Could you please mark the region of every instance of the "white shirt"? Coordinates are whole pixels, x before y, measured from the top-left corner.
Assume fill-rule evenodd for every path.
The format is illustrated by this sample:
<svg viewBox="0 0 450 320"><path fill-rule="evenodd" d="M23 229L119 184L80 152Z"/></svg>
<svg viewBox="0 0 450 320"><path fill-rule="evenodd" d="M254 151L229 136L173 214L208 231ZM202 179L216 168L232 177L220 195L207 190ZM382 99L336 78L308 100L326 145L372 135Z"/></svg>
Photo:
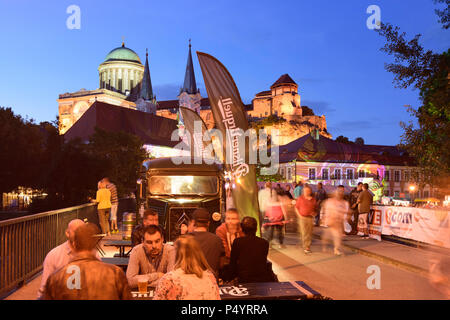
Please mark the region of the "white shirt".
<svg viewBox="0 0 450 320"><path fill-rule="evenodd" d="M269 188L263 188L265 189L261 189L258 193L258 200L259 204L260 212L265 212L266 210L267 204L271 199L271 189Z"/></svg>

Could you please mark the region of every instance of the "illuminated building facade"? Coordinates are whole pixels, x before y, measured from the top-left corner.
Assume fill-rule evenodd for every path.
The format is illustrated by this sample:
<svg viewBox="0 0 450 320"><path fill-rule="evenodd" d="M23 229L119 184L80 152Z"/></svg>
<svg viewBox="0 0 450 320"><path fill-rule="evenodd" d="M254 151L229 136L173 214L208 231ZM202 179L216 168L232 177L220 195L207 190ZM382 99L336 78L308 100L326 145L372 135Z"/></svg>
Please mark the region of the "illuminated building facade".
<svg viewBox="0 0 450 320"><path fill-rule="evenodd" d="M301 182L311 184L316 184L320 182L325 185L331 185L336 186L341 185L355 187L359 182L368 183L376 197L389 196L407 198L415 198L432 196L436 191L427 186L420 190L416 190L410 195L410 187L412 183L412 172L415 168L414 161L407 155L396 147L390 146L346 144L337 142L321 135L308 134L288 144L279 147L279 159L280 165L278 173L283 177L283 181L292 183Z"/></svg>

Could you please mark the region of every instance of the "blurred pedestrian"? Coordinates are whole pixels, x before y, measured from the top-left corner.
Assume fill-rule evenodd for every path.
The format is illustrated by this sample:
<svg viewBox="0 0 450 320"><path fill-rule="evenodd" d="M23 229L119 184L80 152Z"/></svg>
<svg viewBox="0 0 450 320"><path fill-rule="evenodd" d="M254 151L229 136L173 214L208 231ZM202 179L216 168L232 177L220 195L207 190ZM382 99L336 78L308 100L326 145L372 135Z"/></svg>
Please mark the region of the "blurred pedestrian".
<svg viewBox="0 0 450 320"><path fill-rule="evenodd" d="M358 200L359 195L362 191L362 182L359 182L356 188L354 188L351 192L349 196L350 208L350 214L348 218L348 222L351 227L351 231L347 234L351 234L355 235L357 234L358 216L359 216L357 200Z"/></svg>
<svg viewBox="0 0 450 320"><path fill-rule="evenodd" d="M292 189L290 184L288 184L285 186L285 190L284 195L290 199L292 200L294 198L293 195L293 189Z"/></svg>
<svg viewBox="0 0 450 320"><path fill-rule="evenodd" d="M265 216L263 225L265 229L265 238L269 243L272 247L271 241L273 240L274 232L276 231L279 241L279 249L283 248L284 234L284 225L287 220L287 216L284 207L283 203L279 200L280 196L275 192L273 191L271 201L267 203Z"/></svg>
<svg viewBox="0 0 450 320"><path fill-rule="evenodd" d="M106 188L110 191L111 195L111 212L110 216L111 226L111 233L116 234L120 231L118 231L117 222L117 217L118 203L119 203L118 199L118 195L116 185L110 181L108 177L105 177L102 181L106 184Z"/></svg>
<svg viewBox="0 0 450 320"><path fill-rule="evenodd" d="M296 199L302 195L303 191L303 184L300 180L300 182L298 182L294 190L294 199Z"/></svg>
<svg viewBox="0 0 450 320"><path fill-rule="evenodd" d="M122 269L114 265L104 263L98 260L94 251L100 238L98 234L99 230L95 224L87 223L76 228L74 236L74 256L70 263L60 269L49 277L46 286L44 296L45 300L129 300L133 298L124 273Z"/></svg>
<svg viewBox="0 0 450 320"><path fill-rule="evenodd" d="M263 221L265 214L266 206L267 202L271 201L272 186L271 182L266 182L264 188L258 191L258 198L260 214L260 221Z"/></svg>
<svg viewBox="0 0 450 320"><path fill-rule="evenodd" d="M369 237L368 220L368 216L370 212L370 208L373 202L373 195L368 191L369 187L367 183L364 183L362 187L362 192L359 194L357 202L359 215L358 218L358 235L364 238L364 239L368 239Z"/></svg>
<svg viewBox="0 0 450 320"><path fill-rule="evenodd" d="M163 276L158 283L155 292L154 300L220 300L220 294L216 279L198 243L193 236L185 235L180 237L175 241L176 259L174 270Z"/></svg>
<svg viewBox="0 0 450 320"><path fill-rule="evenodd" d="M345 190L344 186L340 185L335 191L332 196L332 197L324 201L323 206L323 210L325 213L325 217L328 228L325 228L322 237L323 244L323 248L325 248L325 244L330 238L333 240L334 248L334 255L341 255L341 242L343 230L343 223L345 215L349 212L349 206L348 202L344 198Z"/></svg>
<svg viewBox="0 0 450 320"><path fill-rule="evenodd" d="M319 182L317 186L318 188L315 194L315 198L317 203L316 206L316 214L314 222L315 222L315 226L319 226L320 218L320 214L322 206L323 201L325 201L327 197L327 193L326 192L323 188L323 186L321 182Z"/></svg>
<svg viewBox="0 0 450 320"><path fill-rule="evenodd" d="M106 184L101 180L98 184L98 190L96 195L96 199L92 201L98 203L98 208L97 206L100 227L103 234L110 235L110 230L109 219L111 208L111 192L106 188Z"/></svg>
<svg viewBox="0 0 450 320"><path fill-rule="evenodd" d="M303 188L303 193L297 200L295 209L299 220L299 229L301 233L301 238L303 249L305 254L310 254L311 252L310 245L311 247L313 228L314 223L313 219L316 214L316 201L313 196L312 191L310 187L306 185Z"/></svg>

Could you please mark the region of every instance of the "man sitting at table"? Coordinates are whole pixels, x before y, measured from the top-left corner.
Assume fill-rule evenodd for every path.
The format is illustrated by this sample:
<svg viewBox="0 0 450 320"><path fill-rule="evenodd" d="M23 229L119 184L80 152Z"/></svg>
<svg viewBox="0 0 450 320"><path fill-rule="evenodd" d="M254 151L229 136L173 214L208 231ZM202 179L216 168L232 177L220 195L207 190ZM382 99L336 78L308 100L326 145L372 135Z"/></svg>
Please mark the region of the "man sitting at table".
<svg viewBox="0 0 450 320"><path fill-rule="evenodd" d="M267 259L269 244L267 240L260 238L256 236L257 226L257 222L255 218L246 216L242 219L241 226L242 230L245 235L246 236L235 239L232 245L231 252L228 280L237 278L240 283L269 282L275 281L275 277L268 266Z"/></svg>
<svg viewBox="0 0 450 320"><path fill-rule="evenodd" d="M137 245L142 243L144 234L144 228L151 225L155 225L158 226L159 224L158 213L155 211L151 209L147 209L144 211L142 224L135 227L132 232L131 238L133 247Z"/></svg>
<svg viewBox="0 0 450 320"><path fill-rule="evenodd" d="M84 221L79 219L75 219L70 221L65 232L66 238L67 236L67 241L55 248L50 251L47 255L43 263L43 270L41 282L41 285L38 291L38 299L42 299L44 294L45 286L49 276L53 273L57 271L68 264L73 257L74 251L74 242L75 230L80 226L84 225ZM101 260L97 250L93 249L96 255L97 260Z"/></svg>
<svg viewBox="0 0 450 320"><path fill-rule="evenodd" d="M134 288L138 286L138 281L146 280L150 286L155 287L159 279L166 273L174 269L176 252L172 245L163 243L163 236L161 228L159 226L151 225L143 228L143 243L139 244L133 248L130 254L129 262L126 274L130 287Z"/></svg>
<svg viewBox="0 0 450 320"><path fill-rule="evenodd" d="M44 292L44 299L49 300L128 300L133 298L124 273L122 269L116 266L104 263L98 260L94 250L99 240L98 234L101 232L96 225L91 223L87 223L77 227L74 233L73 248L73 256L70 262L65 266L48 277Z"/></svg>

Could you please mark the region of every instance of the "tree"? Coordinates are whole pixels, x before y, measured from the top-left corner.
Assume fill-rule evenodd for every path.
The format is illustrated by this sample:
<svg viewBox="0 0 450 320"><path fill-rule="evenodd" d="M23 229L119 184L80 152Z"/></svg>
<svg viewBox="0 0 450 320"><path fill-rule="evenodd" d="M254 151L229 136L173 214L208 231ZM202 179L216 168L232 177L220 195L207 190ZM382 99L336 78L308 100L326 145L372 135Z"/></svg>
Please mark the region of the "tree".
<svg viewBox="0 0 450 320"><path fill-rule="evenodd" d="M102 177L107 176L116 184L119 195L127 195L135 190L136 186L136 182L139 176L139 172L143 161L147 156L145 149L143 147L143 143L137 136L123 132L109 132L96 128L95 133L91 136L89 146L91 154L95 157L100 160L103 166Z"/></svg>
<svg viewBox="0 0 450 320"><path fill-rule="evenodd" d="M301 107L302 109L302 115L305 116L313 116L315 115L312 109L307 106L303 106Z"/></svg>
<svg viewBox="0 0 450 320"><path fill-rule="evenodd" d="M339 136L335 139L335 141L340 143L351 144L352 142L346 137L341 135Z"/></svg>
<svg viewBox="0 0 450 320"><path fill-rule="evenodd" d="M42 166L42 158L45 147L45 138L41 131L41 128L31 120L24 119L19 115L15 115L11 108L0 107L0 197L2 202L2 194L13 190L20 186L35 187L39 184L39 179Z"/></svg>
<svg viewBox="0 0 450 320"><path fill-rule="evenodd" d="M416 109L408 105L408 112L417 119L418 128L410 121L407 125L403 122L399 123L404 130L399 147L407 151L417 162L418 170L413 174L415 181L423 185L428 184L435 186L448 187L450 174L450 120L449 75L450 49L442 53L437 53L425 49L419 44L420 34L416 35L412 40L406 40L406 33L400 33L400 28L387 23L380 26L379 34L386 38L386 44L381 50L394 57L394 63L389 63L385 65L386 70L394 74L393 84L397 87L419 89L421 105ZM437 10L443 28L447 29L449 24L449 7L441 11ZM448 5L450 0L438 0L434 2L444 2Z"/></svg>
<svg viewBox="0 0 450 320"><path fill-rule="evenodd" d="M355 139L355 143L359 145L364 145L365 142L363 138L362 137L358 137Z"/></svg>

